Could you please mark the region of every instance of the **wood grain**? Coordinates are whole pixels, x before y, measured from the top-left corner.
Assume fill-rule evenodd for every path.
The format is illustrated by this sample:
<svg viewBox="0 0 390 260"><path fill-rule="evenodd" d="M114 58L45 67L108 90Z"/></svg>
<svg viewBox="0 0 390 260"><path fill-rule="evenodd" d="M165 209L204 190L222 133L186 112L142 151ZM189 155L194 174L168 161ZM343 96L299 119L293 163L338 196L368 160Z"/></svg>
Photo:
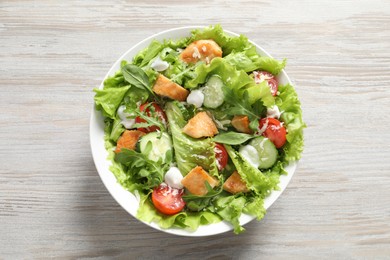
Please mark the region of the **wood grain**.
<svg viewBox="0 0 390 260"><path fill-rule="evenodd" d="M161 259L184 258L188 259L333 258L339 259L376 258L388 259L390 255L390 54L390 1L337 1L199 1L195 2L175 1L89 1L0 1L0 259L30 258L88 258ZM287 72L296 85L308 127L305 132L305 150L297 171L287 189L261 222L254 221L246 226L247 231L239 237L229 233L203 238L177 237L153 230L128 215L113 199L103 185L95 169L89 146L89 119L93 102L93 92L115 60L133 45L148 36L169 28L190 25L208 25L218 23L230 31L245 34L277 58L288 58Z"/></svg>

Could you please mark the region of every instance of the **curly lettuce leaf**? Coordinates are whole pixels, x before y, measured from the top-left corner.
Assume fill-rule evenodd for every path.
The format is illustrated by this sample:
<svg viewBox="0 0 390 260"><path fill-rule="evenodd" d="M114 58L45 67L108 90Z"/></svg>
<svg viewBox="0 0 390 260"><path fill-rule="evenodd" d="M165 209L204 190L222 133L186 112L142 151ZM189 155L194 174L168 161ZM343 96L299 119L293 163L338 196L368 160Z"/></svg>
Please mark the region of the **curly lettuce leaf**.
<svg viewBox="0 0 390 260"><path fill-rule="evenodd" d="M216 25L200 29L193 30L191 39L192 41L204 39L213 39L222 49L224 58L239 70L243 70L246 72L257 70L265 70L270 72L275 75L279 74L286 64L286 59L279 61L271 57L263 56L257 53L256 47L250 43L246 36L242 35L238 36L231 36L224 32L224 31L220 25Z"/></svg>
<svg viewBox="0 0 390 260"><path fill-rule="evenodd" d="M247 72L250 72L256 70L265 70L270 72L275 75L277 75L285 68L286 64L286 59L279 61L271 57L261 55L257 53L256 46L252 45L251 46L242 51L235 50L224 58L231 64L237 68L237 69L241 69Z"/></svg>
<svg viewBox="0 0 390 260"><path fill-rule="evenodd" d="M154 82L158 74L161 73L176 83L182 85L188 80L192 79L196 76L193 72L194 68L193 66L189 66L179 58L181 48L185 48L187 44L188 46L189 36L178 41L166 40L161 42L156 40L152 41L148 47L136 55L133 60L133 64L143 69L148 76L151 84ZM158 72L151 68L152 63L158 58L169 63L169 67L162 72Z"/></svg>
<svg viewBox="0 0 390 260"><path fill-rule="evenodd" d="M162 42L155 40L153 40L149 45L149 46L141 51L136 55L134 56L133 60L133 64L139 66L139 67L143 67L149 63L154 57L156 57L159 52L164 48L164 44Z"/></svg>
<svg viewBox="0 0 390 260"><path fill-rule="evenodd" d="M216 200L215 204L216 208L216 213L224 219L232 224L234 229L234 233L238 234L239 233L243 232L245 229L241 226L239 222L239 218L241 215L245 207L246 203L246 198L242 196L237 197L233 196L230 196L226 197L222 197Z"/></svg>
<svg viewBox="0 0 390 260"><path fill-rule="evenodd" d="M263 198L265 198L271 191L277 187L278 183L278 179L269 178L269 177L265 175L258 169L249 164L242 156L229 145L224 145L227 151L229 156L241 177L244 181L249 189L253 191L257 194Z"/></svg>
<svg viewBox="0 0 390 260"><path fill-rule="evenodd" d="M260 197L253 196L255 197L250 197L247 202L244 209L243 208L243 213L244 213L255 216L257 220L260 220L265 216L266 212L265 208L264 207L264 200Z"/></svg>
<svg viewBox="0 0 390 260"><path fill-rule="evenodd" d="M201 29L197 29L192 31L192 35L191 39L192 41L204 39L212 39L221 47L223 52L223 56L230 54L233 50L238 51L242 51L250 47L251 45L248 40L246 36L242 35L238 36L231 36L226 33L220 25L214 25L216 26L211 26Z"/></svg>
<svg viewBox="0 0 390 260"><path fill-rule="evenodd" d="M125 86L121 87L111 88L97 89L93 89L96 94L94 98L97 110L102 110L104 116L114 119L115 117L116 112L125 95L130 88L130 86Z"/></svg>
<svg viewBox="0 0 390 260"><path fill-rule="evenodd" d="M251 56L247 56L246 52L234 52L225 57L227 61L238 69L243 70L246 72L250 72L256 70L264 70L269 72L277 76L284 68L286 64L286 59L279 61L271 57L257 55Z"/></svg>
<svg viewBox="0 0 390 260"><path fill-rule="evenodd" d="M192 80L188 81L184 86L187 88L192 89L198 87L198 85L205 83L209 76L216 74L221 77L222 80L226 86L232 89L240 90L247 85L253 82L253 79L244 72L246 71L238 70L233 66L227 62L222 58L215 58L208 64L201 64L197 66L194 72L197 76Z"/></svg>
<svg viewBox="0 0 390 260"><path fill-rule="evenodd" d="M261 100L264 106L268 107L272 107L275 103L275 100L271 93L270 88L267 83L268 82L264 81L262 83L256 84L252 83L251 85L247 87L246 91L248 92L248 101L251 105L255 103L259 100Z"/></svg>
<svg viewBox="0 0 390 260"><path fill-rule="evenodd" d="M188 46L189 37L186 37L176 41L170 40L166 40L162 41L154 40L150 43L148 47L139 52L133 59L133 64L138 66L142 68L146 66L153 60L158 56L159 56L163 55L163 51L167 48L173 49L175 50L178 48L184 48L187 44Z"/></svg>
<svg viewBox="0 0 390 260"><path fill-rule="evenodd" d="M158 223L161 228L166 229L176 227L187 229L191 231L195 231L201 225L206 225L220 222L223 219L216 214L207 211L195 212L181 212L170 216L159 213L152 204L149 199L148 194L146 195L141 195L140 201L139 208L137 212L137 218L148 223L154 222Z"/></svg>
<svg viewBox="0 0 390 260"><path fill-rule="evenodd" d="M273 74L273 75L277 75L283 70L286 65L287 60L285 59L284 59L281 61L279 61L271 57L264 56L260 56L256 61L259 65L257 69L260 70L264 70L269 72Z"/></svg>
<svg viewBox="0 0 390 260"><path fill-rule="evenodd" d="M301 105L296 92L294 88L290 84L286 84L288 85L279 86L279 90L280 94L276 97L276 103L281 111L283 111L281 116L281 120L286 124L288 132L286 136L287 142L283 148L285 159L287 162L299 160L304 147L303 130L306 126L302 118L302 114Z"/></svg>
<svg viewBox="0 0 390 260"><path fill-rule="evenodd" d="M225 87L231 91L233 96L239 99L242 99L245 91L247 91L249 105L253 105L256 101L261 100L265 106L269 107L274 105L274 100L269 87L266 83L255 84L254 79L242 70L238 70L223 58L215 58L208 64L201 64L197 66L194 72L197 76L186 83L185 87L190 89L195 88L202 84L204 84L209 77L213 75L218 75L222 80ZM226 100L229 101L232 97L227 97Z"/></svg>

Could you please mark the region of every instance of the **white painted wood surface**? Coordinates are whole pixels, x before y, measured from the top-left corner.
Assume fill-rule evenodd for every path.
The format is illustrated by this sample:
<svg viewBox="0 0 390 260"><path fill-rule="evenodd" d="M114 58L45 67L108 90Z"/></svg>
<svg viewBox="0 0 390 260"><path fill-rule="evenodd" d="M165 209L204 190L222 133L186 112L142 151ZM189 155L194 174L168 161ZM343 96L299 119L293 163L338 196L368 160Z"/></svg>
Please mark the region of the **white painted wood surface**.
<svg viewBox="0 0 390 260"><path fill-rule="evenodd" d="M101 1L3 1L0 7L0 258L9 259L28 258L82 258L167 259L178 258L201 259L321 258L325 259L390 258L390 2L385 0L337 1L232 1ZM144 38L165 29L188 25L206 25L220 23L225 29L244 34L262 46L276 58L288 58L287 72L295 84L301 100L307 127L305 132L306 146L300 165L288 188L268 212L264 220L248 224L246 233L237 236L230 233L204 238L175 237L151 229L128 215L112 198L103 185L94 166L89 145L89 119L93 102L93 92L115 60L130 47Z"/></svg>

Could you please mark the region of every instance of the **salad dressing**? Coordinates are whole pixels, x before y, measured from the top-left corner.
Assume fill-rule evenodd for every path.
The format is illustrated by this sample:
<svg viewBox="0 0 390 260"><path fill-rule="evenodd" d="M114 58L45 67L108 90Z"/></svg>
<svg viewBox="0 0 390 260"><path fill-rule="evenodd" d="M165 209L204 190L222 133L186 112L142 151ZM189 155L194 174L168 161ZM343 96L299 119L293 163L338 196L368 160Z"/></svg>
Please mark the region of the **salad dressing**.
<svg viewBox="0 0 390 260"><path fill-rule="evenodd" d="M135 118L129 118L133 116L132 114L124 112L124 110L127 108L125 107L127 106L123 105L118 108L117 113L119 117L121 120L121 124L127 129L131 129L135 123Z"/></svg>
<svg viewBox="0 0 390 260"><path fill-rule="evenodd" d="M277 105L275 105L269 108L267 108L267 117L269 117L279 119L281 115L282 111L281 113Z"/></svg>

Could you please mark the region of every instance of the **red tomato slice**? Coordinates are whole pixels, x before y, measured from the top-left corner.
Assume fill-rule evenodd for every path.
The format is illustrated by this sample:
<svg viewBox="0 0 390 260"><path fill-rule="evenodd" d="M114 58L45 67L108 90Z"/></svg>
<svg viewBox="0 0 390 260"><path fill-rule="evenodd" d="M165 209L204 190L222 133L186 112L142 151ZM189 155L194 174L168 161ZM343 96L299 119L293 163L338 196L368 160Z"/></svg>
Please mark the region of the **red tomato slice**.
<svg viewBox="0 0 390 260"><path fill-rule="evenodd" d="M270 88L271 92L273 96L276 96L278 91L278 82L274 75L269 72L265 71L254 71L254 79L256 84L258 84L266 80Z"/></svg>
<svg viewBox="0 0 390 260"><path fill-rule="evenodd" d="M172 188L164 183L162 183L152 191L152 200L153 204L158 211L164 214L169 215L173 215L179 212L184 208L185 204L184 200L182 198L184 191L183 189L178 189Z"/></svg>
<svg viewBox="0 0 390 260"><path fill-rule="evenodd" d="M218 169L219 171L223 170L226 166L228 161L228 156L227 152L225 148L222 144L218 143L215 143L215 147L214 150L216 157Z"/></svg>
<svg viewBox="0 0 390 260"><path fill-rule="evenodd" d="M268 138L272 141L276 148L280 148L285 144L286 140L286 130L279 120L272 118L267 118L269 117L260 119L259 124L259 133Z"/></svg>
<svg viewBox="0 0 390 260"><path fill-rule="evenodd" d="M145 114L148 116L155 116L152 114L156 113L159 118L161 122L165 123L167 120L167 118L164 112L161 108L161 107L154 103L151 104L154 108L154 113L151 113L150 108L150 104L151 103L144 103L139 108L141 112L145 111ZM138 128L138 130L146 133L153 132L159 130L159 127L157 126L148 126L150 127L142 128ZM146 121L147 120L140 118L142 117L136 117L135 120L136 123L145 123Z"/></svg>

